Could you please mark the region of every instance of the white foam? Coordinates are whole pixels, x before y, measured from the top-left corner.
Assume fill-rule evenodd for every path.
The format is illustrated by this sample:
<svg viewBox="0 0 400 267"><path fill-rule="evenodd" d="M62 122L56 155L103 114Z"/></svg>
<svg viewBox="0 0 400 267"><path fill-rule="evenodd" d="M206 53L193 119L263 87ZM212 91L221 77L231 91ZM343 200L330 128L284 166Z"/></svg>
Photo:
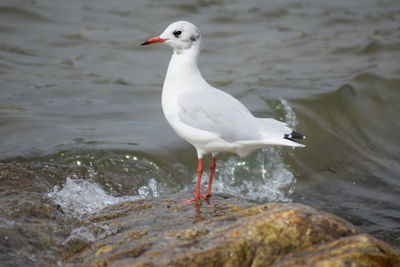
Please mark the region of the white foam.
<svg viewBox="0 0 400 267"><path fill-rule="evenodd" d="M276 109L283 112L284 113L284 117L282 118L281 119L286 122L289 127L294 129L297 124L297 120L296 115L289 103L285 99L281 98L280 100L279 98L280 104L277 105Z"/></svg>
<svg viewBox="0 0 400 267"><path fill-rule="evenodd" d="M261 150L244 159L241 159L235 156L230 157L227 162L220 162L218 165L216 178L213 187L213 191L217 193L225 193L246 198L246 199L279 202L290 202L291 200L289 196L293 193L296 180L293 174L283 162L280 152L278 148L273 147Z"/></svg>
<svg viewBox="0 0 400 267"><path fill-rule="evenodd" d="M53 191L48 193L48 197L61 207L65 214L75 217L82 217L88 214L91 214L106 207L106 206L126 201L142 199L144 196L134 196L114 197L108 194L98 185L82 179L72 179L67 177L64 187L60 190L58 186L54 187Z"/></svg>
<svg viewBox="0 0 400 267"><path fill-rule="evenodd" d="M141 197L148 197L150 196L157 197L159 196L158 187L157 181L153 178L152 177L149 181L148 186L143 186L138 189L138 192Z"/></svg>

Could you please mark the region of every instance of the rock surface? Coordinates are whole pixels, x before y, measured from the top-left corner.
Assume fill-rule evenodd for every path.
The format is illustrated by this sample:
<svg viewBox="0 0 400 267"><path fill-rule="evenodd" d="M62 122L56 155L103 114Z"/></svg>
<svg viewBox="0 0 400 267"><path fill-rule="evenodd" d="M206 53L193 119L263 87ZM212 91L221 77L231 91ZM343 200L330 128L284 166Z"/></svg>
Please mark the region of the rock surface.
<svg viewBox="0 0 400 267"><path fill-rule="evenodd" d="M301 204L287 203L269 203L260 205L237 198L229 198L222 196L214 196L208 201L203 201L197 204L190 203L184 204L176 203L176 198L182 198L181 194L156 199L127 202L109 207L88 219L88 227L95 225L99 229L108 229L102 238L92 243L70 243L71 249L64 256L64 263L85 266L400 266L400 255L388 245L366 234L360 233L354 226L342 219L332 215Z"/></svg>

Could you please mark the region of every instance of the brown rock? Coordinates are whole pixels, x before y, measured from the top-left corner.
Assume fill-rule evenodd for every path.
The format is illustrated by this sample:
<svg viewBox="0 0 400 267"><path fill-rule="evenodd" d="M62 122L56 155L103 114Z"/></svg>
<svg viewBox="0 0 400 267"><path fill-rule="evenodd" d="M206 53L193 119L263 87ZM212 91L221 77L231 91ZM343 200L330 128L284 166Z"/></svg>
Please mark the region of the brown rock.
<svg viewBox="0 0 400 267"><path fill-rule="evenodd" d="M378 266L400 266L399 255L394 252L388 245L365 234L358 234L358 235L342 238L335 241L319 245L313 246L299 253L292 253L282 258L273 264L274 267L293 266Z"/></svg>
<svg viewBox="0 0 400 267"><path fill-rule="evenodd" d="M208 202L203 201L198 204L178 204L173 199L178 197L174 194L173 198L167 198L123 203L106 209L89 220L106 225L118 225L118 232L92 244L73 257L67 258L66 262L91 266L259 266L350 266L400 266L400 256L387 245L366 234L360 234L356 228L344 220L335 216L304 205L291 203L281 204L271 203L259 205L240 199L215 196Z"/></svg>

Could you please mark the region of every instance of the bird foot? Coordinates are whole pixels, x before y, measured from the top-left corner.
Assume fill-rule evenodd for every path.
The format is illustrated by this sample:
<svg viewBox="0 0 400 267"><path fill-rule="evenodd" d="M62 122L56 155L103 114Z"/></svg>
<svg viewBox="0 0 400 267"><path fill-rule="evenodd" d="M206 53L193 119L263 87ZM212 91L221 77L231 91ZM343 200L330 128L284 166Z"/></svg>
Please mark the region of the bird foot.
<svg viewBox="0 0 400 267"><path fill-rule="evenodd" d="M178 203L187 203L191 202L198 201L201 199L201 196L197 196L199 197L194 197L187 199L176 202Z"/></svg>
<svg viewBox="0 0 400 267"><path fill-rule="evenodd" d="M210 196L211 198L211 193L205 193L207 194L202 194L198 196L195 196L191 198L179 201L176 203L187 203L201 200L201 198L207 198L207 200Z"/></svg>

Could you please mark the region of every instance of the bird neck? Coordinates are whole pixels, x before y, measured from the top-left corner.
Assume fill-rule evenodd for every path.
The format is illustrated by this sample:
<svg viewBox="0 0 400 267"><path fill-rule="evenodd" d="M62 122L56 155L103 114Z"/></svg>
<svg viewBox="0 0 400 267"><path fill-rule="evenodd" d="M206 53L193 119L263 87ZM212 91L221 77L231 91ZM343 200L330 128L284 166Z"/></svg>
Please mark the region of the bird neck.
<svg viewBox="0 0 400 267"><path fill-rule="evenodd" d="M188 49L180 50L174 50L173 54L170 61L166 77L165 83L172 81L176 82L181 81L187 77L191 77L192 79L198 77L202 79L200 72L198 68L198 57L200 50L198 46L194 45Z"/></svg>

